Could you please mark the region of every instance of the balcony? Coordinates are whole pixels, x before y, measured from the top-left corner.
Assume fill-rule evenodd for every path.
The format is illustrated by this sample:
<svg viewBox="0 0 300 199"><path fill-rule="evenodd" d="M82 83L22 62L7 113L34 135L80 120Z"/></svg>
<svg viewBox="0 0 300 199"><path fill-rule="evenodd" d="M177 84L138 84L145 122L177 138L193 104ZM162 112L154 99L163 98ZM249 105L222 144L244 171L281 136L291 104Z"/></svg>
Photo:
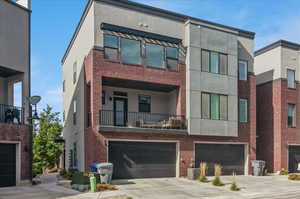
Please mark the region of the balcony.
<svg viewBox="0 0 300 199"><path fill-rule="evenodd" d="M0 123L12 124L17 125L23 125L24 123L24 109L19 107L8 105L0 104Z"/></svg>
<svg viewBox="0 0 300 199"><path fill-rule="evenodd" d="M103 129L110 127L116 127L117 129L125 131L131 129L130 131L139 132L137 131L152 132L170 132L181 133L186 132L187 126L187 122L184 116L175 115L169 114L154 113L132 112L121 111L105 110L100 110L100 127Z"/></svg>

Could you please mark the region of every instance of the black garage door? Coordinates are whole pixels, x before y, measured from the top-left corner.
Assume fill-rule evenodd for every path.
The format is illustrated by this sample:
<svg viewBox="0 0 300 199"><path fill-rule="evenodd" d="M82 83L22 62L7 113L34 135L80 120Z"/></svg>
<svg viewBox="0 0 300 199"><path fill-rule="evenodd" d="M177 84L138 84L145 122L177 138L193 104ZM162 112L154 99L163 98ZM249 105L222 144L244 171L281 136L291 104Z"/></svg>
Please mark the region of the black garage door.
<svg viewBox="0 0 300 199"><path fill-rule="evenodd" d="M0 144L0 187L13 186L17 185L16 184L16 145L14 144Z"/></svg>
<svg viewBox="0 0 300 199"><path fill-rule="evenodd" d="M299 173L300 171L300 170L297 169L300 169L300 146L289 146L289 172L292 173Z"/></svg>
<svg viewBox="0 0 300 199"><path fill-rule="evenodd" d="M208 175L214 175L214 164L220 164L222 167L222 175L230 175L234 172L239 175L244 175L244 171L245 157L244 151L245 145L227 144L196 144L195 149L195 159L196 167L200 167L199 166L201 162L206 162L208 165Z"/></svg>
<svg viewBox="0 0 300 199"><path fill-rule="evenodd" d="M109 143L109 162L114 163L114 171L113 178L116 179L146 178L169 177L176 177L176 143L165 143L143 142L120 142L114 141Z"/></svg>

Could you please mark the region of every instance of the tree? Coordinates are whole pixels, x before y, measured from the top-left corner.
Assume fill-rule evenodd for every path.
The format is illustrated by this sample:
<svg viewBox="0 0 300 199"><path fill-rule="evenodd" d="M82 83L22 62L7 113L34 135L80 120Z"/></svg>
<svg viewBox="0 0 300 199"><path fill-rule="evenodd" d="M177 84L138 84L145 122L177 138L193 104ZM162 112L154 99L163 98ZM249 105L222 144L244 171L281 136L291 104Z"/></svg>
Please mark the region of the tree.
<svg viewBox="0 0 300 199"><path fill-rule="evenodd" d="M48 105L40 114L40 119L34 130L33 137L33 168L36 173L40 173L44 168L54 168L57 163L59 162L59 158L63 151L63 144L54 142L57 140L62 139L62 127L61 122L59 118L59 112L53 112L53 108Z"/></svg>

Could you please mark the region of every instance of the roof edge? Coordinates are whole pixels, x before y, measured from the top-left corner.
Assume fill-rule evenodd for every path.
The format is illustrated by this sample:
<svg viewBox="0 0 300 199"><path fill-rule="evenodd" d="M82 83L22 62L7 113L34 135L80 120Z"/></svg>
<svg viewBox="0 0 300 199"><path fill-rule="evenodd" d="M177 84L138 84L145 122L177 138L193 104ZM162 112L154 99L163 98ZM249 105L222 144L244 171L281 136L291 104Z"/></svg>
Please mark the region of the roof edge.
<svg viewBox="0 0 300 199"><path fill-rule="evenodd" d="M279 46L295 50L300 50L300 44L299 44L292 42L284 40L279 40L266 46L254 52L254 56L258 56L267 52L274 49L275 48L279 47Z"/></svg>
<svg viewBox="0 0 300 199"><path fill-rule="evenodd" d="M3 0L11 4L16 6L17 7L26 11L30 13L32 12L32 10L25 7L17 3L12 1L13 0Z"/></svg>

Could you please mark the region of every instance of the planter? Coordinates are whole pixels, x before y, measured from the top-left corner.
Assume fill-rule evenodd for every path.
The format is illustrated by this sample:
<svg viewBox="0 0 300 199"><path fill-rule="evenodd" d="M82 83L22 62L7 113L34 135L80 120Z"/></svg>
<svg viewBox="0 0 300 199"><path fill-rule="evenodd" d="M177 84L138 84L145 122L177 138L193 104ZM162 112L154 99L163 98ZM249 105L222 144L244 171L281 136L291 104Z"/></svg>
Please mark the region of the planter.
<svg viewBox="0 0 300 199"><path fill-rule="evenodd" d="M188 168L188 174L187 175L188 179L193 180L197 179L200 175L200 169L198 168Z"/></svg>

